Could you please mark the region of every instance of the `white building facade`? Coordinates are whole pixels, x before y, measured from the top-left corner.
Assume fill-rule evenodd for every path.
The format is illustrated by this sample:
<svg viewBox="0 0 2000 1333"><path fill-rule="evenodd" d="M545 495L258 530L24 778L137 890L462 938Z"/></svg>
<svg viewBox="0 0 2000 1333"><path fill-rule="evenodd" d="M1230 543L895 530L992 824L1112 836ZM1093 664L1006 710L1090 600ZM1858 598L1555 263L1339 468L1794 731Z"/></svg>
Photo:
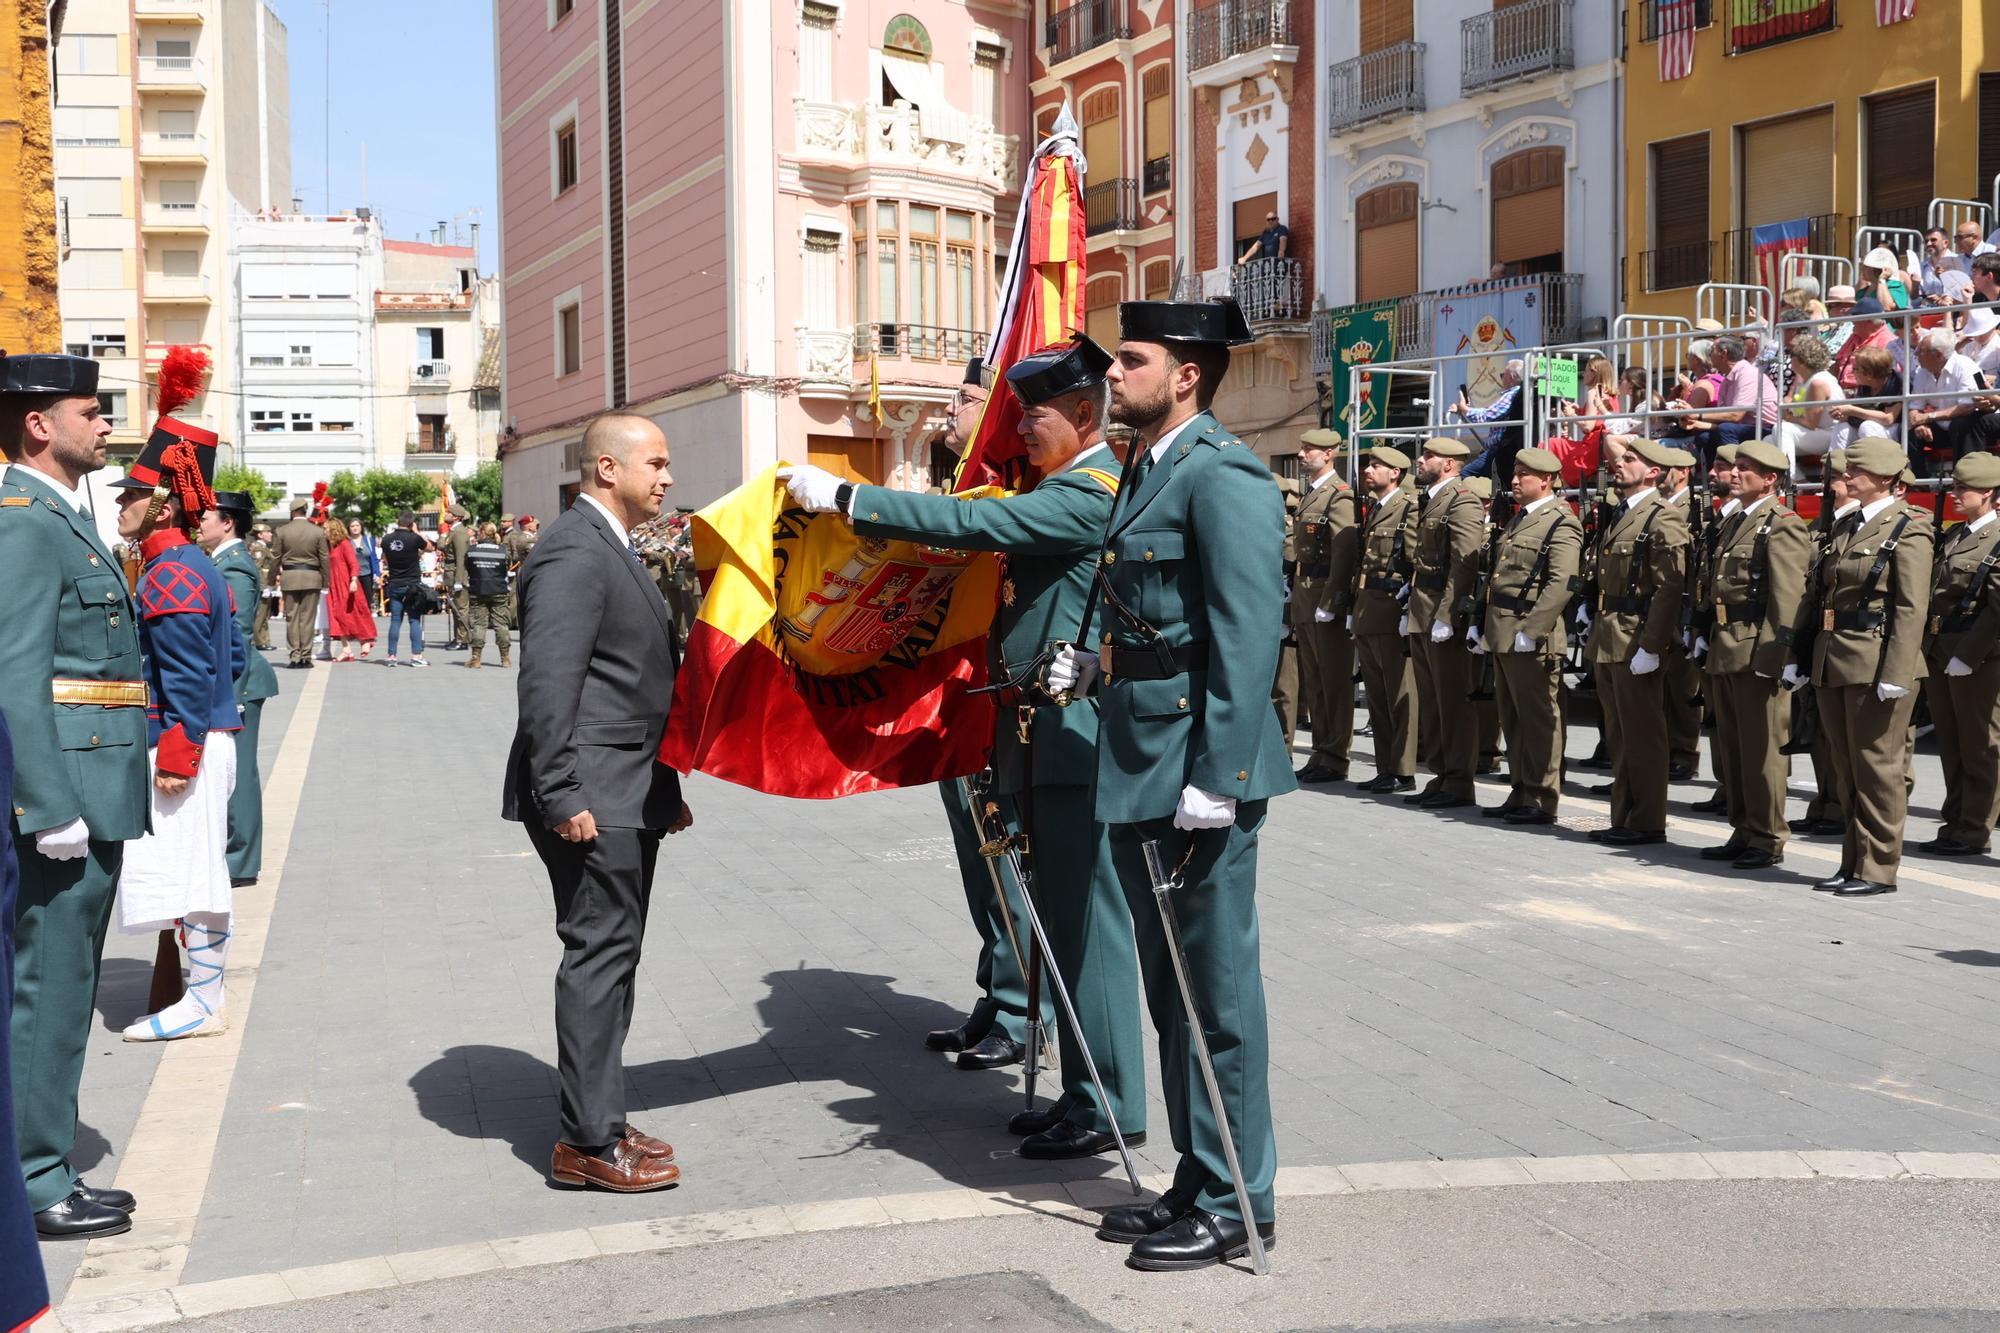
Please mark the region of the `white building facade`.
<svg viewBox="0 0 2000 1333"><path fill-rule="evenodd" d="M373 302L378 393L375 402L377 467L428 472L438 479L471 474L481 462L497 457L498 415L492 388L482 389L478 383L489 330L497 326L497 283L479 276L475 246L386 239L383 243L383 278Z"/></svg>

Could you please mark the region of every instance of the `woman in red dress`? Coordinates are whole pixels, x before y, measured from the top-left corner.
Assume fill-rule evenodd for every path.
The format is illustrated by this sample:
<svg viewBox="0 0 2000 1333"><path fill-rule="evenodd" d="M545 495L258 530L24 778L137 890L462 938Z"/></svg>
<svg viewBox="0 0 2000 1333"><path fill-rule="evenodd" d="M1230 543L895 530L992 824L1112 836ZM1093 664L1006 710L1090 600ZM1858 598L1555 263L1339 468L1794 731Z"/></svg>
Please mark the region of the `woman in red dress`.
<svg viewBox="0 0 2000 1333"><path fill-rule="evenodd" d="M358 560L344 523L330 517L324 524L329 540L332 582L327 594L328 614L328 638L331 643L347 640L348 648L334 658L338 661L357 661L354 645L360 644L360 660L366 660L372 652L376 637L376 624L360 580Z"/></svg>

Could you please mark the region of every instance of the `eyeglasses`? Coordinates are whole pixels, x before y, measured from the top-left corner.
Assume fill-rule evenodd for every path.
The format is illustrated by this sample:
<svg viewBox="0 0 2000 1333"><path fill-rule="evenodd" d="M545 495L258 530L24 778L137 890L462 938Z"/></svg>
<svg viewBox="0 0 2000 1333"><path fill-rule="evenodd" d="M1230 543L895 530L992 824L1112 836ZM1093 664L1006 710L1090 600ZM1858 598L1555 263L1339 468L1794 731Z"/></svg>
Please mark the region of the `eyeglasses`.
<svg viewBox="0 0 2000 1333"><path fill-rule="evenodd" d="M982 392L976 395L967 393L963 388L955 393L950 405L950 410L956 412L971 407L983 405L987 400L987 395Z"/></svg>

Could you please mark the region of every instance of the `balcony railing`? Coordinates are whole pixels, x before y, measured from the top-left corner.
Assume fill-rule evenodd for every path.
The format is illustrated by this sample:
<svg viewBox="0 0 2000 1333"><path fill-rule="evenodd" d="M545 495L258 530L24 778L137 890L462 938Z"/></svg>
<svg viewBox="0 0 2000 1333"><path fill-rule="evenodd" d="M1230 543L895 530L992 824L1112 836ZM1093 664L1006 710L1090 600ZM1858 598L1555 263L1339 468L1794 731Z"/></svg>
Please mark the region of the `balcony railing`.
<svg viewBox="0 0 2000 1333"><path fill-rule="evenodd" d="M1761 269L1756 255L1752 228L1725 231L1722 236L1724 281L1742 284L1759 284L1768 280ZM1809 217L1806 251L1816 254L1844 254L1848 252L1851 231L1847 215L1831 213Z"/></svg>
<svg viewBox="0 0 2000 1333"><path fill-rule="evenodd" d="M1697 286L1712 280L1714 245L1712 239L1669 246L1642 252L1646 291L1655 292Z"/></svg>
<svg viewBox="0 0 2000 1333"><path fill-rule="evenodd" d="M172 22L199 21L204 17L205 0L135 0L134 9L136 17L141 20L160 20Z"/></svg>
<svg viewBox="0 0 2000 1333"><path fill-rule="evenodd" d="M1832 30L1836 27L1836 0L1818 0L1818 4L1794 5L1780 12L1775 6L1768 7L1735 4L1725 8L1726 48L1730 55Z"/></svg>
<svg viewBox="0 0 2000 1333"><path fill-rule="evenodd" d="M143 227L156 230L206 230L209 224L209 214L207 205L193 202L181 203L149 202L143 204L141 218Z"/></svg>
<svg viewBox="0 0 2000 1333"><path fill-rule="evenodd" d="M140 158L180 158L207 159L207 142L205 136L192 131L169 133L147 132L140 135Z"/></svg>
<svg viewBox="0 0 2000 1333"><path fill-rule="evenodd" d="M865 323L857 326L854 335L854 357L875 356L958 364L985 353L988 334L975 330L911 324Z"/></svg>
<svg viewBox="0 0 2000 1333"><path fill-rule="evenodd" d="M433 431L413 431L407 435L406 454L415 455L449 455L455 453L456 441L455 430L447 429L440 435Z"/></svg>
<svg viewBox="0 0 2000 1333"><path fill-rule="evenodd" d="M1329 73L1329 130L1335 133L1381 119L1424 110L1422 67L1425 43L1404 42L1333 65Z"/></svg>
<svg viewBox="0 0 2000 1333"><path fill-rule="evenodd" d="M1394 359L1426 359L1435 355L1435 317L1438 306L1450 301L1528 286L1534 288L1541 325L1516 334L1520 346L1565 344L1578 340L1583 275L1576 273L1547 273L1480 281L1446 289L1418 293L1401 299L1397 304ZM1316 328L1313 337L1313 372L1319 374L1329 373L1328 350L1334 343L1329 328ZM1318 325L1362 307L1343 307L1313 315Z"/></svg>
<svg viewBox="0 0 2000 1333"><path fill-rule="evenodd" d="M138 60L137 84L142 89L150 87L205 87L208 79L206 64L201 59L191 56L141 56Z"/></svg>
<svg viewBox="0 0 2000 1333"><path fill-rule="evenodd" d="M1044 44L1048 49L1048 62L1055 64L1110 41L1128 39L1133 35L1128 0L1074 0L1069 6L1050 14L1046 22Z"/></svg>
<svg viewBox="0 0 2000 1333"><path fill-rule="evenodd" d="M832 157L847 163L934 166L966 169L1007 183L1017 179L1018 138L969 121L953 124L948 118L929 119L916 107L902 102L886 107L870 103L825 103L794 100L794 129L798 149L814 157Z"/></svg>
<svg viewBox="0 0 2000 1333"><path fill-rule="evenodd" d="M1165 192L1171 188L1172 180L1172 160L1170 155L1146 160L1143 169L1143 192L1148 195Z"/></svg>
<svg viewBox="0 0 2000 1333"><path fill-rule="evenodd" d="M1269 47L1292 45L1292 26L1289 0L1224 0L1193 11L1190 17L1189 68L1195 71L1242 54Z"/></svg>
<svg viewBox="0 0 2000 1333"><path fill-rule="evenodd" d="M1466 18L1461 25L1461 92L1466 93L1520 79L1574 68L1574 0L1522 0L1518 3Z"/></svg>
<svg viewBox="0 0 2000 1333"><path fill-rule="evenodd" d="M1643 42L1657 41L1668 29L1668 21L1676 5L1688 3L1688 0L1642 0L1641 29L1639 39ZM1709 26L1713 21L1713 0L1692 0L1693 12L1693 27L1697 29Z"/></svg>
<svg viewBox="0 0 2000 1333"><path fill-rule="evenodd" d="M1088 186L1083 193L1086 216L1086 234L1095 235L1108 231L1136 229L1139 225L1137 182L1130 178L1119 178Z"/></svg>
<svg viewBox="0 0 2000 1333"><path fill-rule="evenodd" d="M412 364L410 381L413 388L443 390L449 388L450 374L450 363L442 359L424 359Z"/></svg>
<svg viewBox="0 0 2000 1333"><path fill-rule="evenodd" d="M1305 319L1310 304L1305 295L1304 270L1301 261L1288 258L1252 259L1231 269L1231 292L1249 322L1295 322Z"/></svg>
<svg viewBox="0 0 2000 1333"><path fill-rule="evenodd" d="M144 275L144 299L148 301L206 301L209 297L209 280L206 275L171 275L149 272Z"/></svg>

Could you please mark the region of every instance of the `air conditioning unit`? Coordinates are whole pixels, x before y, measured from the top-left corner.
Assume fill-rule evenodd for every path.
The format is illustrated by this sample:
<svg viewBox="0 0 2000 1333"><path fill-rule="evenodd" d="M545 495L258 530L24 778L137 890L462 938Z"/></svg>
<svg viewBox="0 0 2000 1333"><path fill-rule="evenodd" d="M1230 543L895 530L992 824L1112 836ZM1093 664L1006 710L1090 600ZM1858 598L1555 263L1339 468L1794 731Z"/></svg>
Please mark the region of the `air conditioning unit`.
<svg viewBox="0 0 2000 1333"><path fill-rule="evenodd" d="M418 366L416 372L418 378L428 379L433 377L437 367L431 363L423 363Z"/></svg>

